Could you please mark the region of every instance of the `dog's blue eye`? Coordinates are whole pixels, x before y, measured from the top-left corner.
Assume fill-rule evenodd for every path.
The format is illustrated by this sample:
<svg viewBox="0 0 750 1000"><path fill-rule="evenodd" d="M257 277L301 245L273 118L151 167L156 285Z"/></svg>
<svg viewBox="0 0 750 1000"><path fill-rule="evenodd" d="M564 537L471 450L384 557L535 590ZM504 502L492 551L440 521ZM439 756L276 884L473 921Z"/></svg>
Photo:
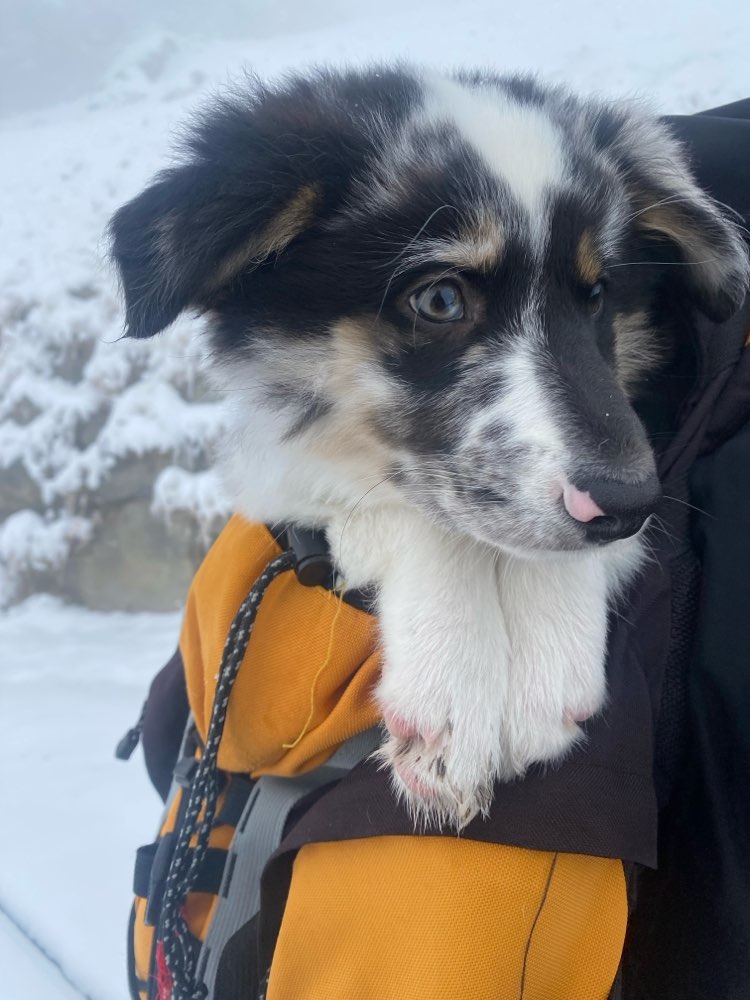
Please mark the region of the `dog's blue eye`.
<svg viewBox="0 0 750 1000"><path fill-rule="evenodd" d="M589 291L587 302L588 307L591 314L596 317L601 313L604 305L604 286L602 282L598 282L593 285Z"/></svg>
<svg viewBox="0 0 750 1000"><path fill-rule="evenodd" d="M409 299L410 306L419 317L434 323L444 323L451 322L461 319L464 314L464 300L460 289L454 282L444 281L429 284L413 293Z"/></svg>

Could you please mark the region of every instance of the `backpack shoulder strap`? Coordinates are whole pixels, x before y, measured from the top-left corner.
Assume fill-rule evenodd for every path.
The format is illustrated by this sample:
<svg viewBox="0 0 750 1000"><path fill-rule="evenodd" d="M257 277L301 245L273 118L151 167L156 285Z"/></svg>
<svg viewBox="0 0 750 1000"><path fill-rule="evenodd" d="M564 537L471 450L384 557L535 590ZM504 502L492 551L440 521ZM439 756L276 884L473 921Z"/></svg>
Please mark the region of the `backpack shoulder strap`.
<svg viewBox="0 0 750 1000"><path fill-rule="evenodd" d="M256 915L260 907L260 879L266 863L282 841L292 812L303 800L325 786L339 780L380 744L380 730L376 726L354 736L344 743L327 763L307 773L291 777L262 776L255 784L240 817L229 851L215 911L201 948L197 967L198 977L207 987L207 1000L214 1000L219 963L226 945L236 932Z"/></svg>

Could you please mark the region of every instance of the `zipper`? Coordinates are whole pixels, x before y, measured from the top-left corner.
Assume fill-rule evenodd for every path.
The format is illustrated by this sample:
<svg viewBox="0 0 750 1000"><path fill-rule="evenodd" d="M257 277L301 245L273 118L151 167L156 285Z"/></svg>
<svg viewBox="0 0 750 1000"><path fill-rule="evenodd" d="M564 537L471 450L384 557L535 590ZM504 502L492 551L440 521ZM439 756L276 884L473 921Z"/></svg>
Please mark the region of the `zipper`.
<svg viewBox="0 0 750 1000"><path fill-rule="evenodd" d="M126 761L130 759L141 740L146 711L147 702L144 702L140 715L137 721L123 736L118 743L115 750L115 755L116 759Z"/></svg>

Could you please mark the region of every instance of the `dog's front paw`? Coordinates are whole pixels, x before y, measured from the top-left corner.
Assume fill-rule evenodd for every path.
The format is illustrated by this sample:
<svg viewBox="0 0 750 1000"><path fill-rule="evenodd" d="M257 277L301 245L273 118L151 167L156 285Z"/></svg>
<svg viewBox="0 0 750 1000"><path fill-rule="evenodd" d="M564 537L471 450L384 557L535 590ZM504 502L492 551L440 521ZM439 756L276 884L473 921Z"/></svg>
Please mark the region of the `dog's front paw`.
<svg viewBox="0 0 750 1000"><path fill-rule="evenodd" d="M497 552L457 536L448 536L420 517L400 539L391 531L390 545L399 544L391 565L380 583L379 610L383 651L383 672L376 694L389 735L378 756L390 770L396 793L406 802L417 822L462 828L476 815L487 811L498 772L506 686L507 641L496 576Z"/></svg>
<svg viewBox="0 0 750 1000"><path fill-rule="evenodd" d="M502 778L509 779L523 776L530 765L552 763L565 757L575 745L586 738L579 724L599 712L606 701L606 676L604 666L604 624L600 634L595 636L578 637L579 642L538 643L539 630L514 635L514 647L510 660L510 675L502 729L503 755Z"/></svg>
<svg viewBox="0 0 750 1000"><path fill-rule="evenodd" d="M392 710L384 709L384 720L389 736L378 752L378 757L391 772L394 788L397 794L407 805L415 821L425 825L448 825L460 831L478 814L486 814L491 802L492 790L499 768L497 740L483 740L462 723L447 721L442 725L422 725L409 721Z"/></svg>
<svg viewBox="0 0 750 1000"><path fill-rule="evenodd" d="M508 692L502 734L504 750L505 777L522 776L531 764L551 763L564 757L585 736L579 724L598 712L606 700L605 652L607 627L606 586L597 564L589 565L580 561L573 566L578 572L570 572L564 564L542 565L516 562L505 580L505 611L510 643Z"/></svg>
<svg viewBox="0 0 750 1000"><path fill-rule="evenodd" d="M531 765L549 763L562 759L585 736L578 723L589 717L594 711L575 710L565 704L565 698L553 694L546 700L536 692L531 700L525 697L523 691L512 691L506 710L505 723L503 731L503 767L501 776L504 780L523 776Z"/></svg>

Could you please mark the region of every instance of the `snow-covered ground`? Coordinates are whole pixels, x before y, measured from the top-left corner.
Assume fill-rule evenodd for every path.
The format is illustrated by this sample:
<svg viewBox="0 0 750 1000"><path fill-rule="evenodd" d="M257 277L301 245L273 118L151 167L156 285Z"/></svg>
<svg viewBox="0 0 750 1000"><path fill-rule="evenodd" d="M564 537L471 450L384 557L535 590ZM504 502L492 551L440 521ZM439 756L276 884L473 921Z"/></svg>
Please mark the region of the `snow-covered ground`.
<svg viewBox="0 0 750 1000"><path fill-rule="evenodd" d="M96 1000L121 1000L125 995L124 934L131 898L133 849L153 839L160 812L160 800L150 786L139 755L126 764L113 758L117 740L137 719L150 678L174 651L179 632L179 615L100 614L64 606L42 594L7 612L0 621L0 726L6 749L0 756L0 783L3 817L0 834L0 1000L66 1000L77 991Z"/></svg>
<svg viewBox="0 0 750 1000"><path fill-rule="evenodd" d="M186 403L180 388L194 378L200 362L191 322L183 323L155 344L118 343L121 323L115 292L100 254L106 218L166 160L176 124L194 104L245 66L264 76L316 62L350 62L399 56L442 67L469 64L533 72L586 92L647 96L663 111L688 112L750 95L750 7L742 0L720 0L710 5L694 0L638 0L594 6L585 1L506 3L501 0L382 0L379 4L338 0L291 0L254 7L252 35L229 43L152 32L122 52L96 90L75 102L0 120L0 459L21 458L50 504L48 517L10 518L0 529L0 553L15 559L62 559L69 543L88 529L71 500L81 488L96 489L97 478L119 452L164 443L187 447L220 426L218 410ZM6 746L0 761L3 818L0 834L0 1000L61 1000L81 994L99 1000L125 998L124 937L133 850L152 836L160 808L137 759L123 766L111 756L115 741L136 717L150 676L172 651L179 626L176 615L96 615L39 597L0 616L0 722ZM165 507L206 503L206 480L168 470L155 499ZM59 370L79 340L92 346L74 392ZM104 405L111 415L94 441L82 448L75 428ZM21 426L1 423L4 413L23 411Z"/></svg>

